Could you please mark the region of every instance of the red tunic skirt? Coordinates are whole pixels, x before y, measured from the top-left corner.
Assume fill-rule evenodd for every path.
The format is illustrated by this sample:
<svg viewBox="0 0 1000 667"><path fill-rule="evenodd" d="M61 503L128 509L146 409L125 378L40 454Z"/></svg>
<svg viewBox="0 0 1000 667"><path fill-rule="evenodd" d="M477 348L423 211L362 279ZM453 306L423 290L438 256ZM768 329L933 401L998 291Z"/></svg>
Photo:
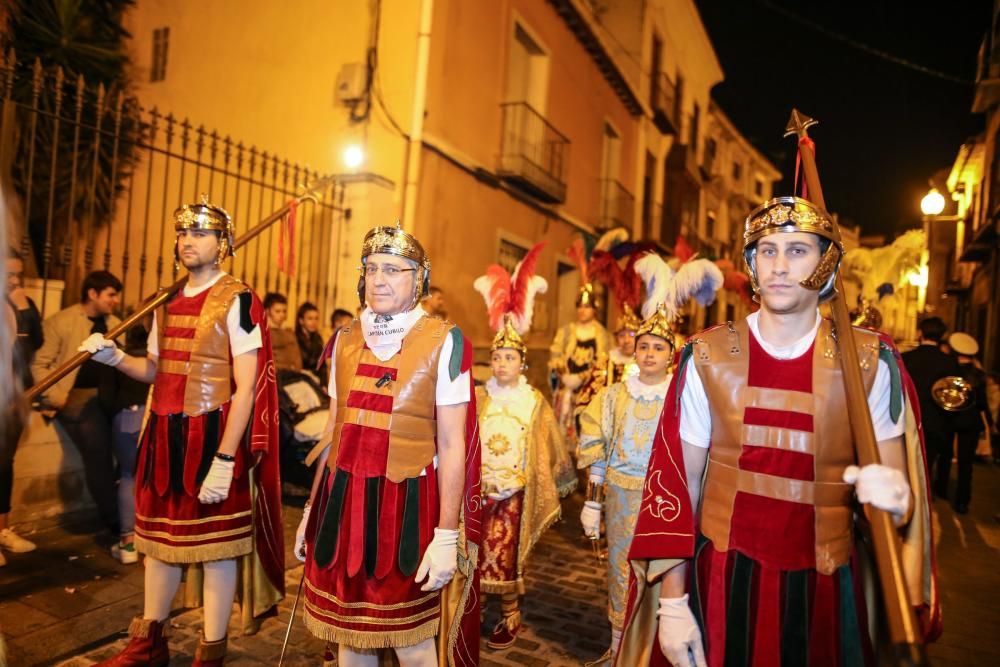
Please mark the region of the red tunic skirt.
<svg viewBox="0 0 1000 667"><path fill-rule="evenodd" d="M197 499L200 487L210 467L225 427L229 403L217 410L193 418L181 414L165 416L152 413L140 440L136 476L136 508L135 547L140 552L167 563L187 563L229 559L248 554L252 549L253 523L247 445L243 442L237 451L232 485L227 499L221 503L203 504Z"/></svg>
<svg viewBox="0 0 1000 667"><path fill-rule="evenodd" d="M440 615L440 591L425 592L415 580L415 572L437 525L439 505L436 474L433 466L428 466L424 475L394 484L385 478L353 476L340 469L333 475L327 469L316 497L307 528L307 543L310 549L305 565L304 618L307 627L317 637L357 649L373 649L410 646L437 635Z"/></svg>

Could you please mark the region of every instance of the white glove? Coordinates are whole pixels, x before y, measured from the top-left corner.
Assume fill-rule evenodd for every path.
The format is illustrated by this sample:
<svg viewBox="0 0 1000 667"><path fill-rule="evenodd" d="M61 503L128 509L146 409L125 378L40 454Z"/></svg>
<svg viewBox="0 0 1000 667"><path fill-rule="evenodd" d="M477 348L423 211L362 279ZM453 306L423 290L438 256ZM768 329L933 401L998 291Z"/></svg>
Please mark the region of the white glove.
<svg viewBox="0 0 1000 667"><path fill-rule="evenodd" d="M301 562L305 562L306 558L306 551L305 538L306 528L310 514L311 508L311 504L307 504L304 508L302 518L296 530L293 552L296 558Z"/></svg>
<svg viewBox="0 0 1000 667"><path fill-rule="evenodd" d="M234 462L213 458L211 466L201 486L198 497L201 503L208 504L222 502L228 497L233 476Z"/></svg>
<svg viewBox="0 0 1000 667"><path fill-rule="evenodd" d="M437 591L450 581L457 568L457 552L458 530L434 528L434 537L426 550L416 573L415 581L418 583L427 578L427 583L420 587L422 591Z"/></svg>
<svg viewBox="0 0 1000 667"><path fill-rule="evenodd" d="M910 508L910 487L903 472L893 467L878 464L870 464L861 468L853 465L847 467L843 474L844 482L855 485L858 502L869 504L892 514L898 519L905 517Z"/></svg>
<svg viewBox="0 0 1000 667"><path fill-rule="evenodd" d="M571 391L576 391L582 384L583 378L581 374L571 373L567 372L560 376L560 381L565 388Z"/></svg>
<svg viewBox="0 0 1000 667"><path fill-rule="evenodd" d="M126 355L122 350L118 348L114 341L106 338L100 333L93 333L86 339L81 344L78 348L78 352L86 352L92 355L93 360L112 367L119 365L124 359Z"/></svg>
<svg viewBox="0 0 1000 667"><path fill-rule="evenodd" d="M600 528L602 508L602 504L595 501L588 500L584 502L584 506L581 512L580 519L583 529L584 534L591 539L598 539L600 536Z"/></svg>
<svg viewBox="0 0 1000 667"><path fill-rule="evenodd" d="M658 639L662 653L674 667L707 667L701 633L698 625L688 605L688 594L678 598L659 598L659 614Z"/></svg>

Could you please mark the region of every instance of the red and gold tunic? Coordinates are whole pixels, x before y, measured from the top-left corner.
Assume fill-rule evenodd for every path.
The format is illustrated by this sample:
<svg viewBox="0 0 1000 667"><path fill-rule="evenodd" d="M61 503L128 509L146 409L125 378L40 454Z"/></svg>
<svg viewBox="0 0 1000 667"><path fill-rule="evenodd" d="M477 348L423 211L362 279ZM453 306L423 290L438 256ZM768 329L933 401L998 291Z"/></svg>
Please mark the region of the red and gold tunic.
<svg viewBox="0 0 1000 667"><path fill-rule="evenodd" d="M157 368L148 422L140 440L136 479L136 549L143 553L168 563L191 563L253 555L251 567L262 568L271 586L268 595L255 600L257 617L283 594L283 540L280 515L280 481L277 464L276 435L277 404L273 365L263 307L248 286L225 273L210 287L190 297L179 291L157 314L156 339ZM257 349L258 375L255 388L254 411L235 456L234 476L228 497L222 503L204 504L198 500L199 490L217 451L225 427L235 385L232 370L229 315L234 306L239 308L241 328L248 332L259 325L262 344ZM260 465L252 469L255 457L260 456Z"/></svg>
<svg viewBox="0 0 1000 667"><path fill-rule="evenodd" d="M452 348L460 360L463 352L460 334L450 323L423 316L404 337L399 353L381 362L366 345L359 322L340 331L335 348L336 418L326 470L307 527L308 557L306 563L304 603L306 625L316 636L357 648L383 648L413 645L438 634L441 600L440 591L423 592L413 576L438 523L439 503L435 466L436 444L436 389L442 348L450 335L458 339Z"/></svg>
<svg viewBox="0 0 1000 667"><path fill-rule="evenodd" d="M747 664L863 665L875 662L866 615L865 595L856 564L853 487L842 482L843 468L855 462L839 355L829 321L823 321L809 350L797 358L778 359L766 353L744 321L703 331L685 347L665 406L644 487L644 498L630 554L632 571L626 629L618 664L666 664L655 640L659 576L680 561L693 557L689 587L691 610L701 626L708 665ZM711 407L711 443L699 514L690 505L679 430L681 397L687 373L697 373ZM912 388L893 350L872 331L854 331L866 391L871 391L880 359L886 362L892 376L889 412L894 423L905 413L907 424L914 423L910 395L902 406L902 388ZM919 549L931 552L922 447L916 431L906 428L908 471L915 497L915 516L906 539ZM927 584L928 597L914 596L914 603L936 608L934 584L920 563L907 576ZM936 623L933 610L928 630Z"/></svg>

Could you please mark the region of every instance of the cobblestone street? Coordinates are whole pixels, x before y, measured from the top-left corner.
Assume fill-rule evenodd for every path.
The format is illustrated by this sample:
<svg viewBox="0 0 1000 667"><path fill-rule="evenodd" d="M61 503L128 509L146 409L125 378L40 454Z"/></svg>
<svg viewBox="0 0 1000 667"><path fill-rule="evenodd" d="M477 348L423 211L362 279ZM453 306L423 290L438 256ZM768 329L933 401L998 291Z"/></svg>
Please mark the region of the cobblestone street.
<svg viewBox="0 0 1000 667"><path fill-rule="evenodd" d="M11 667L54 665L81 667L114 654L124 643L124 631L131 616L141 610L142 569L137 566L122 567L95 544L91 536L52 531L36 535L41 547L35 554L15 557L0 572L0 620L6 636ZM550 530L538 546L528 574L528 593L522 604L525 627L513 648L495 652L482 645L481 664L485 666L542 665L579 665L602 654L611 635L604 614L605 580L587 542L579 535L578 518L582 497L578 494L564 501L565 519ZM1000 553L1000 524L993 515L1000 502L1000 467L981 465L976 468L976 499L968 516L957 516L945 502L936 502L941 585L945 614L945 635L929 650L934 665L1000 665L1000 638L995 631L1000 615L994 597L1000 586L997 558ZM297 562L287 573L288 594L277 619L268 621L256 637L232 637L229 665L276 665L301 571ZM177 609L172 619L172 665L190 665L201 623L201 611ZM323 646L298 621L293 626L285 663L289 665L318 665ZM289 544L301 510L285 505ZM485 634L499 616L498 601L492 600L483 626Z"/></svg>

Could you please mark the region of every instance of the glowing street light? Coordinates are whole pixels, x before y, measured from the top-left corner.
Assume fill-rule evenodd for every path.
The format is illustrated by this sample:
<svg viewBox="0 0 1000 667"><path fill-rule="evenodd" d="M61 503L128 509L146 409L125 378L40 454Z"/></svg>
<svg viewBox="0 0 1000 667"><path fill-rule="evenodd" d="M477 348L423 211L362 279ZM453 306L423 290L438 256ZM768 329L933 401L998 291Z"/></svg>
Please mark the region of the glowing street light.
<svg viewBox="0 0 1000 667"><path fill-rule="evenodd" d="M346 147L342 154L342 159L345 166L349 169L357 169L364 163L365 155L363 148L355 143Z"/></svg>
<svg viewBox="0 0 1000 667"><path fill-rule="evenodd" d="M940 215L944 209L945 205L945 198L937 189L932 187L930 191L923 197L920 203L921 212L926 216L933 216Z"/></svg>

